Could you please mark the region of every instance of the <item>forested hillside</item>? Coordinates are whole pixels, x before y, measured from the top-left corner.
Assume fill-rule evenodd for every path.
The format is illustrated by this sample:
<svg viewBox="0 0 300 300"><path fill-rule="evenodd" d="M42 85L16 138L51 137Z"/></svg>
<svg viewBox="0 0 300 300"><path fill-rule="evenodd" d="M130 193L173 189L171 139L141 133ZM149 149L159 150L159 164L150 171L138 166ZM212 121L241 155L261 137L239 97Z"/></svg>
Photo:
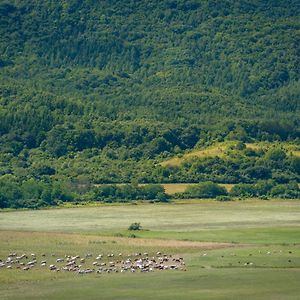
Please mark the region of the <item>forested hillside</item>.
<svg viewBox="0 0 300 300"><path fill-rule="evenodd" d="M32 0L0 0L0 179L4 192L0 192L0 205L5 206L17 199L40 199L46 185L53 199L67 200L60 183L75 187L88 186L93 183L199 181L206 179L221 182L253 182L260 179L282 182L299 181L299 157L284 156L284 164L268 163L268 153L237 154L239 161L199 161L186 164L180 169L160 166L159 161L190 149L202 147L221 141L234 140L244 143L254 141L287 141L299 145L300 45L300 2L296 0L188 0L155 0L151 1L91 0L42 1ZM36 183L37 197L23 191L22 185L35 186L27 182ZM265 168L262 176L249 172L244 175L243 168ZM8 183L16 186L21 190L16 194L7 197ZM205 172L199 164L208 165ZM221 165L227 170L220 172Z"/></svg>

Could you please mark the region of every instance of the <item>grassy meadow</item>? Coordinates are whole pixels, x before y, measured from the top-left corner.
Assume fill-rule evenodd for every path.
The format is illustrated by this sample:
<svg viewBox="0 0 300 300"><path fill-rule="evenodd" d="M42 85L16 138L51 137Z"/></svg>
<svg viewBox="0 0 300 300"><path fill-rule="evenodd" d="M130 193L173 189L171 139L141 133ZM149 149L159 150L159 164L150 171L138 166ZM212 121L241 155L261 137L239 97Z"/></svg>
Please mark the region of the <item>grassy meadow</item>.
<svg viewBox="0 0 300 300"><path fill-rule="evenodd" d="M183 299L271 299L298 299L299 294L300 266L300 201L268 201L250 200L225 203L203 200L186 202L180 201L168 204L104 205L88 207L0 212L0 259L5 259L10 251L21 253L36 253L38 261L43 253L49 264L54 263L53 252L56 256L108 253L121 253L125 255L137 252L148 252L150 256L158 252L183 256L187 267L187 271L156 271L152 273L140 273L92 274L82 275L66 272L55 272L37 267L27 272L15 269L0 268L1 299ZM134 222L140 222L144 229L140 231L132 232L127 231L127 226Z"/></svg>
<svg viewBox="0 0 300 300"><path fill-rule="evenodd" d="M206 148L202 149L195 149L180 155L161 162L161 166L179 166L185 162L191 159L196 158L219 157L223 158L227 156L230 152L231 148L235 147L237 143L233 141L228 141L224 142L220 142ZM263 150L265 151L271 148L275 147L279 147L285 150L288 154L293 156L300 157L299 146L295 144L291 143L282 143L278 142L274 143L270 142L258 142L254 143L245 143L246 148L256 150Z"/></svg>

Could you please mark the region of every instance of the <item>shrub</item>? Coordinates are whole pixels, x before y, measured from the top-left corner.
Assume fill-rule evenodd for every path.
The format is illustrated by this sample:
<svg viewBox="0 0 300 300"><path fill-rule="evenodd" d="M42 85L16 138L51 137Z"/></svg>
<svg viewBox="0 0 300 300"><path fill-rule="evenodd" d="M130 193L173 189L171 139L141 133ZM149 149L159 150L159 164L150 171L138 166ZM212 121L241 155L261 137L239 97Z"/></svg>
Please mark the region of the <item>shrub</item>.
<svg viewBox="0 0 300 300"><path fill-rule="evenodd" d="M279 148L272 148L267 151L265 155L265 158L272 161L282 161L286 158L286 154L285 151Z"/></svg>
<svg viewBox="0 0 300 300"><path fill-rule="evenodd" d="M253 166L246 168L244 172L243 172L245 176L249 177L251 179L267 179L271 177L272 173L270 168L263 166Z"/></svg>
<svg viewBox="0 0 300 300"><path fill-rule="evenodd" d="M134 222L136 223L132 223L128 228L129 231L136 231L141 230L141 226L140 223Z"/></svg>
<svg viewBox="0 0 300 300"><path fill-rule="evenodd" d="M260 196L264 196L268 194L274 186L275 185L274 181L270 180L266 180L266 181L263 180L256 182L255 187L256 195Z"/></svg>
<svg viewBox="0 0 300 300"><path fill-rule="evenodd" d="M218 201L226 202L227 201L232 201L233 199L229 196L224 195L222 196L217 196L216 199Z"/></svg>
<svg viewBox="0 0 300 300"><path fill-rule="evenodd" d="M300 175L300 157L292 157L290 160L290 164L292 169L296 174Z"/></svg>
<svg viewBox="0 0 300 300"><path fill-rule="evenodd" d="M218 196L225 196L228 194L225 188L215 183L211 182L203 182L193 186L189 186L186 191L185 190L184 196L188 198L215 198Z"/></svg>
<svg viewBox="0 0 300 300"><path fill-rule="evenodd" d="M270 190L270 194L272 197L285 198L289 198L293 199L298 198L300 197L300 190L298 186L297 182L292 182L288 184L279 184L273 187L271 191Z"/></svg>
<svg viewBox="0 0 300 300"><path fill-rule="evenodd" d="M242 150L246 149L246 147L245 143L244 143L240 141L236 144L235 149L238 150Z"/></svg>
<svg viewBox="0 0 300 300"><path fill-rule="evenodd" d="M256 195L256 191L254 187L254 185L250 184L238 184L234 186L233 187L230 192L230 195L233 196L248 197L252 197Z"/></svg>
<svg viewBox="0 0 300 300"><path fill-rule="evenodd" d="M165 202L169 199L165 193L163 186L158 184L151 184L143 186L137 186L133 184L126 184L124 185L105 185L97 187L93 189L94 199L101 201L117 201L123 200L121 201L136 200L140 199L143 200L157 200Z"/></svg>
<svg viewBox="0 0 300 300"><path fill-rule="evenodd" d="M168 202L169 200L168 196L164 193L158 193L157 196L157 200L160 202Z"/></svg>

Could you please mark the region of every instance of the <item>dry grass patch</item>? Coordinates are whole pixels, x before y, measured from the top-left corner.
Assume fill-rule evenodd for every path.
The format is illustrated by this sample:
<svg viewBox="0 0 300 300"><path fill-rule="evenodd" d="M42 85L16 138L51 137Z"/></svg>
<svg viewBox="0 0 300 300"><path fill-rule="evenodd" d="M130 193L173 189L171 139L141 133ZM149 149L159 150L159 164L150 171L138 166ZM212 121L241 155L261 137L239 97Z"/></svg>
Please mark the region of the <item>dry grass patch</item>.
<svg viewBox="0 0 300 300"><path fill-rule="evenodd" d="M165 161L161 162L161 166L179 166L185 161L189 160L193 158L214 157L218 156L219 157L226 157L226 153L231 147L236 145L238 143L235 141L225 141L227 142L218 143L205 149L195 149L190 152L184 154L180 156L177 156ZM257 150L266 150L272 147L277 146L284 148L287 153L295 156L300 157L300 153L299 146L294 144L283 143L275 142L277 143L267 142L259 142L257 143L246 143L246 147L250 149Z"/></svg>
<svg viewBox="0 0 300 300"><path fill-rule="evenodd" d="M219 143L205 149L197 149L185 154L181 157L178 157L178 156L168 160L161 163L162 166L178 166L181 164L186 160L188 160L195 157L195 158L210 157L214 157L216 156L223 157L225 156L225 152L232 143Z"/></svg>
<svg viewBox="0 0 300 300"><path fill-rule="evenodd" d="M167 184L162 184L165 190L165 193L171 195L178 193L182 193L186 191L186 189L190 186L196 185L198 183L171 183ZM219 185L225 187L227 191L230 191L234 185L235 184L221 184Z"/></svg>
<svg viewBox="0 0 300 300"><path fill-rule="evenodd" d="M34 232L6 231L0 231L0 242L7 245L15 245L16 242L19 248L29 247L30 243L35 244L38 240L38 244L44 245L50 242L59 245L66 245L73 246L78 245L85 246L110 243L108 244L118 244L118 246L150 247L165 248L174 248L201 249L205 250L214 249L218 249L234 247L240 247L243 245L239 244L212 242L185 241L175 240L149 239L108 236L88 235L74 234L70 233Z"/></svg>

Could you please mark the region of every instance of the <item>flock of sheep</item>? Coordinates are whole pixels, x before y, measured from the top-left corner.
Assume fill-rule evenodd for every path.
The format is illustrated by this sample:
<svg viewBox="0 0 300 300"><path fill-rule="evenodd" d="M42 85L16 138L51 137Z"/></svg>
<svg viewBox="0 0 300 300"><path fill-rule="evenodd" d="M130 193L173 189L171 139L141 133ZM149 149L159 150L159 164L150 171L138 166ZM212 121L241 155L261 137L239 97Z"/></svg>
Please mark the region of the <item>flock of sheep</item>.
<svg viewBox="0 0 300 300"><path fill-rule="evenodd" d="M156 270L186 270L185 263L183 258L164 254L157 252L154 256L149 257L148 253L137 253L129 255L124 255L120 253L116 255L112 253L105 255L101 254L94 256L90 253L83 256L75 255L76 256L66 255L63 257L58 257L54 254L51 254L49 260L51 264L48 261L45 254L42 254L40 259L38 259L36 254L33 253L29 255L25 254L19 255L12 251L5 260L0 259L0 268L13 269L18 269L26 271L39 267L42 268L57 272L62 271L74 272L80 274L99 273L138 272L152 272Z"/></svg>

